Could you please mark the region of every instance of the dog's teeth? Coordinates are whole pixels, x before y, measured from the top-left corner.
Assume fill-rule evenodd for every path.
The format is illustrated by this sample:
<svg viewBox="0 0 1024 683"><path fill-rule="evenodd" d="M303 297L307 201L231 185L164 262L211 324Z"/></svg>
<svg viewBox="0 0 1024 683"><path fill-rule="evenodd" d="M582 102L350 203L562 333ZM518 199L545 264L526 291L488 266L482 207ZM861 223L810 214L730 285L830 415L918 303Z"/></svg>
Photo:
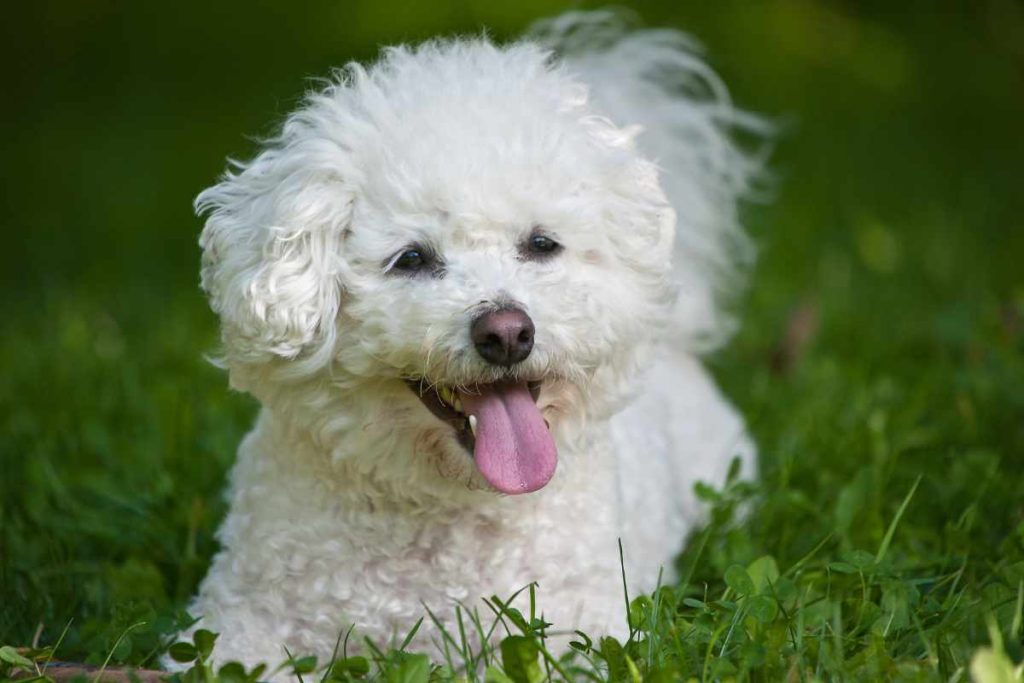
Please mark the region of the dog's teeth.
<svg viewBox="0 0 1024 683"><path fill-rule="evenodd" d="M476 427L477 421L475 415L470 415L468 419L469 421L470 429L474 437L476 436Z"/></svg>
<svg viewBox="0 0 1024 683"><path fill-rule="evenodd" d="M452 402L452 405L456 411L461 412L463 411L462 403L460 398L457 397L456 396Z"/></svg>

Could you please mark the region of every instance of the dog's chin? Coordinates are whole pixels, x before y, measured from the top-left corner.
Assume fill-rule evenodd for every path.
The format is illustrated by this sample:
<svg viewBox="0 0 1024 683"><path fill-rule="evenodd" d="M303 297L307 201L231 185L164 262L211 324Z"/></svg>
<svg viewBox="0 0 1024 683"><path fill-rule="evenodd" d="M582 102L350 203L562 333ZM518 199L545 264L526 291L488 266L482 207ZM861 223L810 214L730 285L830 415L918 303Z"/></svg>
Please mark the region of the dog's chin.
<svg viewBox="0 0 1024 683"><path fill-rule="evenodd" d="M441 430L457 443L462 463L449 462L439 469L443 475L464 477L463 467L468 459L473 465L469 482L474 489L479 482L499 493L512 495L529 493L543 488L554 474L557 464L557 451L548 421L538 403L544 380L501 379L497 381L466 384L455 387L418 378L409 378L406 383L429 413L447 428Z"/></svg>

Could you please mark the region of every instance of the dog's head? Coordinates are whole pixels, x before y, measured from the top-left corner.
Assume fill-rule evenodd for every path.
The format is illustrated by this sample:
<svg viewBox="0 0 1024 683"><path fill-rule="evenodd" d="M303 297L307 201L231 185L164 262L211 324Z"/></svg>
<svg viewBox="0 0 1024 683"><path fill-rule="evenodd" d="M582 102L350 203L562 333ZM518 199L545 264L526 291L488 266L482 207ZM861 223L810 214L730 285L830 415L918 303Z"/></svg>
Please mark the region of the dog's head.
<svg viewBox="0 0 1024 683"><path fill-rule="evenodd" d="M364 449L407 438L444 473L462 478L471 467L499 492L520 493L541 488L555 472L556 450L551 431L615 404L643 345L657 335L672 295L667 279L675 217L659 185L655 166L635 151L632 130L618 128L588 109L586 90L539 49L526 43L500 49L482 40L393 49L369 70L354 65L287 119L282 132L255 158L200 195L196 205L209 215L203 235L202 283L222 321L225 360L236 384L319 433L357 429Z"/></svg>

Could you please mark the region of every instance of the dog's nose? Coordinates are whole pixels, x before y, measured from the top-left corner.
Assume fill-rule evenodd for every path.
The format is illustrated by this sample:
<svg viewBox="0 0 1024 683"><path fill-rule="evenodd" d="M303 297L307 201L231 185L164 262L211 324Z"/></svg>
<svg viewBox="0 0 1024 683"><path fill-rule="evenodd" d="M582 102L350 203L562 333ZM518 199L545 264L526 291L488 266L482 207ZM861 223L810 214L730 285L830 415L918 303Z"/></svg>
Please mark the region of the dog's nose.
<svg viewBox="0 0 1024 683"><path fill-rule="evenodd" d="M529 316L520 308L504 308L483 314L474 319L471 326L471 338L479 354L489 363L508 367L527 358L531 352L534 344L535 327Z"/></svg>

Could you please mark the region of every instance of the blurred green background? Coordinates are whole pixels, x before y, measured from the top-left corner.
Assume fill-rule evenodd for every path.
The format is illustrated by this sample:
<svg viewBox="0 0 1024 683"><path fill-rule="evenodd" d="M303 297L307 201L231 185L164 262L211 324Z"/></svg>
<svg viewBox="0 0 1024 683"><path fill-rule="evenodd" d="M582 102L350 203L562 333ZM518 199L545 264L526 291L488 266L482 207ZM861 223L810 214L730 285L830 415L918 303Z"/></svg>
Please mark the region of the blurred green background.
<svg viewBox="0 0 1024 683"><path fill-rule="evenodd" d="M99 0L8 4L0 30L4 68L0 285L0 642L27 643L39 627L51 642L71 618L70 652L101 652L127 623L163 614L189 597L213 550L225 471L256 407L226 388L226 378L203 359L216 346L216 323L198 290L198 231L190 201L222 171L227 156L245 158L256 149L251 137L269 134L317 77L352 59L371 59L381 45L488 27L496 38L513 37L534 20L580 4L542 1L326 2L121 2ZM771 542L779 558L799 557L813 538L799 532L815 515L833 521L844 546L878 539L893 490L901 497L917 473L926 474L921 505L908 513L907 552L980 554L991 567L1024 537L1024 376L1021 361L1024 295L1024 5L1013 0L922 2L794 0L630 3L645 25L679 27L699 37L740 106L775 116L783 125L773 161L778 187L773 203L749 208L749 223L762 254L743 305L745 328L732 346L712 359L717 375L749 417L764 451L766 480L804 497L791 505L768 494L763 520L787 519ZM785 369L774 361L794 310L813 311L818 333ZM976 519L960 537L944 531L967 511ZM766 538L754 521L751 538Z"/></svg>

